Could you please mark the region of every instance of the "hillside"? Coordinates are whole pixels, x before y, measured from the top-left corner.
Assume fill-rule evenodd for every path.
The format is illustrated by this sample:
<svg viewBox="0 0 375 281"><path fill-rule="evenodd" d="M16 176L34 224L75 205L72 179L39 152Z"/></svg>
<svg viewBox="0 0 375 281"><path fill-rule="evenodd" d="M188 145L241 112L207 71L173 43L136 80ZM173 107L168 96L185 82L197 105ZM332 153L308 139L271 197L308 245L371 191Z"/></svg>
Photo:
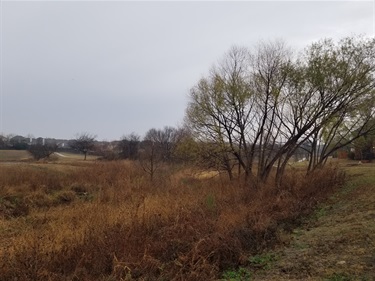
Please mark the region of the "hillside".
<svg viewBox="0 0 375 281"><path fill-rule="evenodd" d="M301 228L294 230L292 237L286 237L285 246L278 249L271 253L267 253L258 257L258 263L254 264L255 276L250 280L334 280L338 281L359 280L375 280L375 164L362 164L346 168L349 178L345 187L318 208L314 215L305 222Z"/></svg>

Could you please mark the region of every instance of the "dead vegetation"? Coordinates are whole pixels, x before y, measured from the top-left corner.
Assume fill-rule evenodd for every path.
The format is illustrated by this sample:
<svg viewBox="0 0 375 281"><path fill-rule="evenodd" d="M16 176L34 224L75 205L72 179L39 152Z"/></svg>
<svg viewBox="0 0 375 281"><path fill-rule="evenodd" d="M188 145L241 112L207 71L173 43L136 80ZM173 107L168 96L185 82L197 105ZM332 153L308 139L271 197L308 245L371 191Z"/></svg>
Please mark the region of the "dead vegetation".
<svg viewBox="0 0 375 281"><path fill-rule="evenodd" d="M269 249L283 241L284 233L292 229L303 215L309 214L316 204L331 194L344 180L344 174L333 166L318 170L308 176L296 170L290 170L284 180L282 186L276 189L271 185L254 186L236 181L229 182L225 177L196 177L184 167L161 168L152 183L137 165L129 161L93 162L72 166L66 164L24 164L0 167L0 275L5 280L212 280L220 278L226 269L252 265L249 257L265 249Z"/></svg>

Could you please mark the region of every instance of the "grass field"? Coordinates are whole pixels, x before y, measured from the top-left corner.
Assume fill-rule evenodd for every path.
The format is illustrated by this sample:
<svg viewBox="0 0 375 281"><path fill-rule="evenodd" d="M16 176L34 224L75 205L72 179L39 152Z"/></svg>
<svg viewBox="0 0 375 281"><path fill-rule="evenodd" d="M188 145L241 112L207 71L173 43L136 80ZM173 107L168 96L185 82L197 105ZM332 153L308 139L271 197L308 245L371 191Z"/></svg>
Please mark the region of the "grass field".
<svg viewBox="0 0 375 281"><path fill-rule="evenodd" d="M20 161L31 158L31 156L27 151L23 150L0 150L0 161Z"/></svg>
<svg viewBox="0 0 375 281"><path fill-rule="evenodd" d="M32 156L25 150L0 150L0 162L12 162L19 161L32 160ZM84 156L81 154L65 152L59 152L54 154L46 161L60 161L69 162L77 160L83 160ZM95 160L99 157L96 156L90 155L87 156L87 161L94 160Z"/></svg>
<svg viewBox="0 0 375 281"><path fill-rule="evenodd" d="M334 194L342 184L345 178L340 170L332 165L307 176L299 171L291 170L284 180L284 185L276 190L270 183L262 186L237 181L229 182L227 178L213 173L200 173L189 167L164 167L159 170L152 183L136 163L127 161L84 161L62 157L55 161L19 163L12 165L1 165L0 172L0 276L5 280L216 280L249 280L250 276L256 277L260 269L266 269L278 259L274 254L264 255L268 250L290 242L290 232L301 223L301 217L311 213L316 205ZM350 173L358 174L367 173L375 168L367 165L348 167ZM355 176L340 192L344 194L355 189L351 184L357 185L353 180L363 179L362 175ZM322 211L315 216L324 217L326 210ZM368 183L373 180L364 178L363 182Z"/></svg>

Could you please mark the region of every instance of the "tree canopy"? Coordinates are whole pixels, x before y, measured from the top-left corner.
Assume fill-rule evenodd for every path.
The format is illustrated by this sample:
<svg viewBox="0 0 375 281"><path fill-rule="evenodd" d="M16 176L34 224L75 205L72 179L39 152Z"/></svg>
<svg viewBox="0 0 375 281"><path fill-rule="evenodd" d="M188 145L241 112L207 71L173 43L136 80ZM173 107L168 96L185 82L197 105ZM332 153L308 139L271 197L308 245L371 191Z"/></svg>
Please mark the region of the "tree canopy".
<svg viewBox="0 0 375 281"><path fill-rule="evenodd" d="M374 101L375 39L351 37L343 39L336 43L332 40L322 40L308 47L300 55L293 55L293 51L280 41L260 43L255 49L233 47L216 66L191 89L190 100L186 113L187 123L199 141L214 143L228 161L234 162L244 171L247 178L257 178L263 181L268 179L272 170L276 170L276 181L280 182L288 161L297 150L303 146L310 155L310 170L323 165L328 156L341 147L374 130Z"/></svg>
<svg viewBox="0 0 375 281"><path fill-rule="evenodd" d="M94 148L96 136L88 133L82 133L77 135L75 139L71 141L70 146L74 149L84 154L84 160L86 160L87 156L87 154L90 150Z"/></svg>

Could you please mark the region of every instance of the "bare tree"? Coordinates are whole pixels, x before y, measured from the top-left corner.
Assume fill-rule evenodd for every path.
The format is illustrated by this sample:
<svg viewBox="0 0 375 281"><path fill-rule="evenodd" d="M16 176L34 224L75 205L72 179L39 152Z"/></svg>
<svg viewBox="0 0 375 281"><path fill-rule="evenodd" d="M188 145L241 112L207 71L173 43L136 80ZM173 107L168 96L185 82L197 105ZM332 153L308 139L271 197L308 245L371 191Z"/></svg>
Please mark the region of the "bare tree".
<svg viewBox="0 0 375 281"><path fill-rule="evenodd" d="M173 153L176 146L179 141L183 136L183 132L182 129L177 129L166 125L163 129L151 129L147 132L145 136L145 140L155 143L160 151L161 156L164 162L171 162L173 157Z"/></svg>
<svg viewBox="0 0 375 281"><path fill-rule="evenodd" d="M158 133L156 129L150 129L147 133L142 143L139 158L142 169L150 176L151 181L153 181L156 172L160 167L163 161L163 156L161 142L157 141Z"/></svg>
<svg viewBox="0 0 375 281"><path fill-rule="evenodd" d="M283 122L284 116L286 112L286 82L291 73L291 50L281 41L274 41L276 42L260 43L251 57L251 86L254 90L256 99L254 126L254 138L251 140L252 144L252 151L257 157L258 177L265 181L269 175L275 162L281 155L277 156L277 153L280 149L280 145L286 141L289 136L286 134L287 128Z"/></svg>
<svg viewBox="0 0 375 281"><path fill-rule="evenodd" d="M0 136L0 149L5 149L7 146L7 138L5 136L1 135Z"/></svg>
<svg viewBox="0 0 375 281"><path fill-rule="evenodd" d="M82 134L77 134L76 138L70 142L70 145L73 149L78 151L84 154L84 160L86 160L88 152L94 148L96 136L88 133L80 133Z"/></svg>
<svg viewBox="0 0 375 281"><path fill-rule="evenodd" d="M237 162L230 149L227 145L227 147L223 146L223 144L218 142L208 143L201 142L198 147L199 151L199 156L196 160L196 165L201 168L206 169L215 170L219 172L226 172L230 180L234 180L233 169Z"/></svg>
<svg viewBox="0 0 375 281"><path fill-rule="evenodd" d="M158 129L152 128L147 132L141 145L140 154L139 156L141 165L144 171L146 171L150 176L152 181L154 177L156 170L158 170L163 163L170 163L175 160L174 158L175 154L175 150L181 140L185 137L186 133L182 128L178 129L171 127L167 126L162 129Z"/></svg>
<svg viewBox="0 0 375 281"><path fill-rule="evenodd" d="M124 159L128 159L135 160L138 158L138 153L140 142L140 138L137 134L133 133L129 134L131 135L123 136L118 145L118 146L120 153L120 157Z"/></svg>

